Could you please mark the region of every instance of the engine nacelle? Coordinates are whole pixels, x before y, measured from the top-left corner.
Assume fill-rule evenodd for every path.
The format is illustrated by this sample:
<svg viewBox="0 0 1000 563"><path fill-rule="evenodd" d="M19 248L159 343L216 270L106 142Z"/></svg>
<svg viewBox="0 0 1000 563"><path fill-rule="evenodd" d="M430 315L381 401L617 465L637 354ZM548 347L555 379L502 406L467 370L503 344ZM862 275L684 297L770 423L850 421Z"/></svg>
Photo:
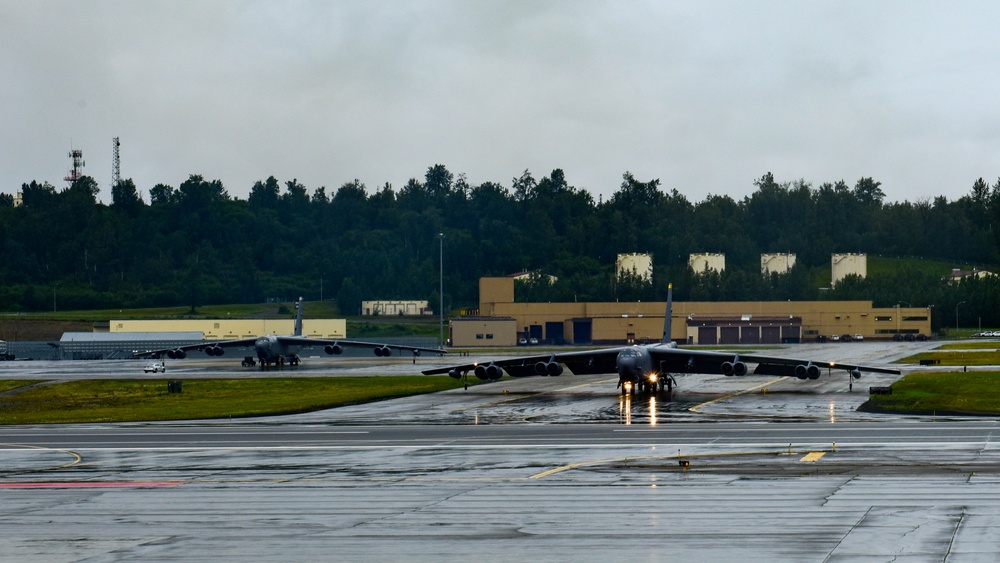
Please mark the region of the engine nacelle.
<svg viewBox="0 0 1000 563"><path fill-rule="evenodd" d="M181 349L175 349L173 350L169 350L166 354L168 358L173 359L182 359L186 358L186 352Z"/></svg>
<svg viewBox="0 0 1000 563"><path fill-rule="evenodd" d="M386 346L380 346L382 347L377 347L373 350L375 355L379 357L386 357L390 356L392 352L390 348Z"/></svg>
<svg viewBox="0 0 1000 563"><path fill-rule="evenodd" d="M481 365L475 366L474 373L477 378L484 381L491 380L496 380L502 378L503 371L500 367L495 365L494 363L485 366Z"/></svg>
<svg viewBox="0 0 1000 563"><path fill-rule="evenodd" d="M799 365L795 367L795 376L801 380L810 379L814 380L819 378L821 374L820 368L818 366L811 364L805 365Z"/></svg>
<svg viewBox="0 0 1000 563"><path fill-rule="evenodd" d="M563 367L560 363L556 362L549 362L546 364L546 368L548 375L553 376L560 376L563 372Z"/></svg>
<svg viewBox="0 0 1000 563"><path fill-rule="evenodd" d="M539 361L534 366L534 370L537 375L544 376L548 376L547 362Z"/></svg>
<svg viewBox="0 0 1000 563"><path fill-rule="evenodd" d="M205 353L210 356L221 356L224 354L224 350L221 346L213 345L205 348Z"/></svg>
<svg viewBox="0 0 1000 563"><path fill-rule="evenodd" d="M343 349L341 345L334 343L336 344L326 345L323 350L329 355L339 355L343 353Z"/></svg>
<svg viewBox="0 0 1000 563"><path fill-rule="evenodd" d="M743 376L747 374L748 370L747 365L743 362L739 361L733 362L722 362L721 369L722 373L727 376Z"/></svg>

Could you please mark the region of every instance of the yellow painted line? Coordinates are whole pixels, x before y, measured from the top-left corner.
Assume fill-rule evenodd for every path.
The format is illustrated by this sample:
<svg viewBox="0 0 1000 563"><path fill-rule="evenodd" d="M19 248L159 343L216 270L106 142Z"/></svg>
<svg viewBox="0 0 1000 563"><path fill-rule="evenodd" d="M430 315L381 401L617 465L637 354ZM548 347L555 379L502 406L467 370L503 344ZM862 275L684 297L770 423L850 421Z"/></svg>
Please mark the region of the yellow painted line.
<svg viewBox="0 0 1000 563"><path fill-rule="evenodd" d="M691 412L699 414L704 414L699 409L711 404L722 401L766 387L769 385L780 382L787 379L787 377L781 377L751 388L728 394L718 398L696 405L688 409Z"/></svg>
<svg viewBox="0 0 1000 563"><path fill-rule="evenodd" d="M785 453L784 449L777 451L753 451L689 454L680 455L676 454L643 456L632 456L621 458L584 461L558 467L530 476L529 479L539 479L553 475L562 472L583 467L619 462L623 462L643 460L671 460L728 457L759 455L781 455Z"/></svg>
<svg viewBox="0 0 1000 563"><path fill-rule="evenodd" d="M60 465L35 469L29 469L12 471L10 474L20 474L58 470L68 468L79 464L82 460L82 456L73 451L55 448L40 446L17 444L0 444L5 447L29 449L55 452L68 455L72 457L74 461Z"/></svg>
<svg viewBox="0 0 1000 563"><path fill-rule="evenodd" d="M825 455L825 452L811 452L806 455L799 460L801 462L816 462Z"/></svg>

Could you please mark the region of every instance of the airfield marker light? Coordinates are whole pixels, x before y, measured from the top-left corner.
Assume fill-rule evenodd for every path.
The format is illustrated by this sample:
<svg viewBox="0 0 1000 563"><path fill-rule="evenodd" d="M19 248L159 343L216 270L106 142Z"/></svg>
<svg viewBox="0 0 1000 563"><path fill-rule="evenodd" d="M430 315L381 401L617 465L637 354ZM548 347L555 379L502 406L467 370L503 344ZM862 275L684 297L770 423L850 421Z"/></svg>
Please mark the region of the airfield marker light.
<svg viewBox="0 0 1000 563"><path fill-rule="evenodd" d="M679 460L678 463L681 468L686 472L690 465L690 464L689 460Z"/></svg>

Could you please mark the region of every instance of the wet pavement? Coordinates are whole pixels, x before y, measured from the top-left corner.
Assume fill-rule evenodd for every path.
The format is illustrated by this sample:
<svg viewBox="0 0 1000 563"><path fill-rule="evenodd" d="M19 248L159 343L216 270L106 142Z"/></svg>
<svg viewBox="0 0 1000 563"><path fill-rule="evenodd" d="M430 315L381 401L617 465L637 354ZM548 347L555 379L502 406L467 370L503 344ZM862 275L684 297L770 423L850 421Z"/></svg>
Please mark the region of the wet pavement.
<svg viewBox="0 0 1000 563"><path fill-rule="evenodd" d="M770 377L681 376L673 399L618 396L613 375L508 380L435 394L292 416L204 422L0 428L0 551L4 559L22 561L244 560L265 561L487 560L908 561L986 561L1000 559L1000 543L994 532L1000 522L1000 425L993 419L897 417L856 413L870 385L886 385L893 377L865 375L851 390L847 375L834 373L812 382ZM852 344L795 346L772 354L883 365L922 344ZM413 373L438 359L381 366L365 361L316 360L299 367L302 375ZM133 372L142 366L60 361L74 366L42 366L24 368L26 380L57 373L66 378ZM170 378L185 370L194 377L260 373L195 360L167 367ZM1 365L0 380L21 373Z"/></svg>

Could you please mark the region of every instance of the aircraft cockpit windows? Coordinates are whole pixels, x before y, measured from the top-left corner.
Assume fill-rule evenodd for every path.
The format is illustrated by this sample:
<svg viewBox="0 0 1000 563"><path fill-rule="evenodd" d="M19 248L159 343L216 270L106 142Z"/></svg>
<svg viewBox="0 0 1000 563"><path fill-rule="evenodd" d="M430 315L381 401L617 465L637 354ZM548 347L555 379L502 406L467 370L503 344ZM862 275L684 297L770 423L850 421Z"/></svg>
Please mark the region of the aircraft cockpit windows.
<svg viewBox="0 0 1000 563"><path fill-rule="evenodd" d="M639 355L638 351L632 348L625 348L620 352L619 357L625 358L630 357L638 357Z"/></svg>

